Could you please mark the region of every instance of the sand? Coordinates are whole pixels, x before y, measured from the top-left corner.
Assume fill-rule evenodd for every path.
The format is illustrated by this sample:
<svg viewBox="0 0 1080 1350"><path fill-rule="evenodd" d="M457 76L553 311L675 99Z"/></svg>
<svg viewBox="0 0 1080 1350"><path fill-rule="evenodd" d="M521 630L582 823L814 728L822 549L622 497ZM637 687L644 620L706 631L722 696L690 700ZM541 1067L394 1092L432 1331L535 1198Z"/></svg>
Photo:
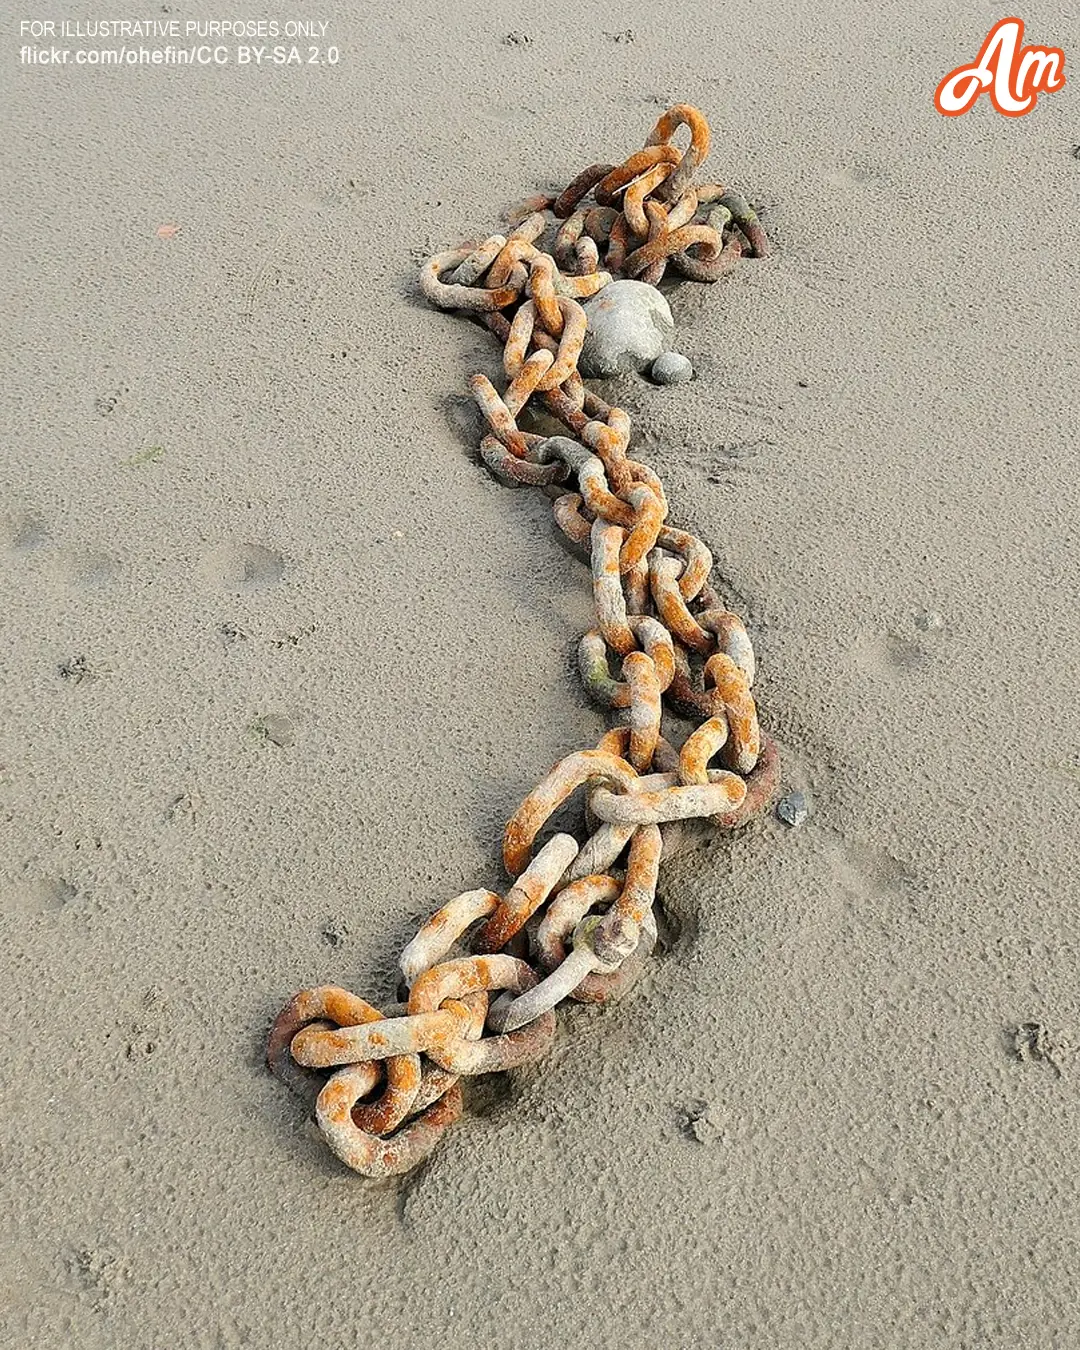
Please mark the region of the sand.
<svg viewBox="0 0 1080 1350"><path fill-rule="evenodd" d="M749 1347L1070 1347L1080 1343L1076 1126L1080 1075L1076 832L1080 779L1077 475L1077 85L1043 99L1030 117L938 116L932 90L1005 12L974 3L689 5L432 6L413 0L384 13L318 8L342 54L337 67L91 70L19 67L16 21L6 23L0 655L0 979L9 1012L1 1049L4 1347ZM711 543L726 596L748 619L760 662L759 706L812 813L797 830L775 819L665 867L660 887L669 945L625 1003L562 1013L555 1051L538 1067L476 1084L466 1115L416 1180L369 1185L341 1167L261 1060L269 1019L297 987L333 981L386 1000L397 953L423 915L464 887L504 884L497 856L503 822L554 759L601 734L572 665L591 608L581 565L557 545L544 498L503 488L480 466L467 375L499 364L492 338L417 297L416 266L428 253L489 231L502 205L639 146L663 106L696 102L713 122L715 171L759 203L777 255L713 287L683 284L669 295L695 382L666 390L626 377L603 386L633 417L638 451L665 479L675 518ZM1068 46L1080 9L1034 0L1023 11L1031 40ZM161 16L227 17L195 3Z"/></svg>

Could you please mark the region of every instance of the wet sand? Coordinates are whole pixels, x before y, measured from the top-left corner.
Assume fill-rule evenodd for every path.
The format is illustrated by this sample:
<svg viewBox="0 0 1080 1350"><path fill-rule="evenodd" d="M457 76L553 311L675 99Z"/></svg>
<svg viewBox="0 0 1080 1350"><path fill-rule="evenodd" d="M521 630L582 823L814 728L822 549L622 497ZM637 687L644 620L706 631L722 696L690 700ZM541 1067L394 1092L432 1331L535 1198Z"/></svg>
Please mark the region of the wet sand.
<svg viewBox="0 0 1080 1350"><path fill-rule="evenodd" d="M937 115L932 90L1001 15L978 4L688 6L428 7L411 2L388 15L324 8L341 63L314 69L20 69L9 22L2 233L7 341L0 490L0 966L10 1017L0 1052L3 1346L232 1348L330 1344L402 1347L1071 1347L1080 1342L1076 1143L1079 1013L1076 832L1080 793L1076 266L1079 121L1073 84L1023 118ZM578 685L573 656L591 609L583 568L557 544L545 498L500 487L479 462L468 375L499 368L493 339L417 296L416 269L427 254L488 232L505 204L640 146L663 106L695 102L713 124L712 170L759 204L776 256L713 287L684 284L668 294L695 381L667 390L625 376L601 387L634 418L636 452L664 477L674 518L712 546L726 599L747 618L760 662L759 706L812 813L796 830L775 819L664 868L665 952L621 1005L562 1013L555 1051L539 1066L475 1084L465 1116L418 1178L371 1186L341 1167L261 1060L269 1020L296 988L331 981L385 1001L398 951L425 914L463 888L504 885L498 850L504 820L557 756L596 742L605 722ZM1024 10L1030 40L1067 46L1080 12L1039 2Z"/></svg>

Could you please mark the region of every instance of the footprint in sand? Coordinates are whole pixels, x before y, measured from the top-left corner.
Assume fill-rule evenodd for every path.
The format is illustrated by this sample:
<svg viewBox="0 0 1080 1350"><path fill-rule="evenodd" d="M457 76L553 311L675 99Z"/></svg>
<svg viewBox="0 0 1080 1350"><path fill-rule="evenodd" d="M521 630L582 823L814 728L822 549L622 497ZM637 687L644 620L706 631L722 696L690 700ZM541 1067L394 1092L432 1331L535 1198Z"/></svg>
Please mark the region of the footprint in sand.
<svg viewBox="0 0 1080 1350"><path fill-rule="evenodd" d="M94 550L58 548L43 519L32 512L17 512L0 516L0 549L42 567L43 575L73 590L95 590L111 582L119 572L119 564L106 553Z"/></svg>
<svg viewBox="0 0 1080 1350"><path fill-rule="evenodd" d="M0 546L16 555L25 555L50 545L51 538L43 521L34 514L26 512L18 512L0 516Z"/></svg>
<svg viewBox="0 0 1080 1350"><path fill-rule="evenodd" d="M57 557L56 576L73 590L97 590L111 583L120 571L116 560L103 553L93 551L84 553L71 552L64 550Z"/></svg>
<svg viewBox="0 0 1080 1350"><path fill-rule="evenodd" d="M839 167L827 175L827 180L839 187L863 187L888 186L892 179L888 171L881 166L867 161L860 161Z"/></svg>
<svg viewBox="0 0 1080 1350"><path fill-rule="evenodd" d="M0 912L34 916L61 910L75 899L77 892L71 883L60 877L41 877L23 876L15 879L8 877L0 880Z"/></svg>
<svg viewBox="0 0 1080 1350"><path fill-rule="evenodd" d="M277 551L255 543L226 543L218 546L205 555L200 564L200 572L207 583L228 592L252 593L271 587L282 581L286 566L284 557Z"/></svg>
<svg viewBox="0 0 1080 1350"><path fill-rule="evenodd" d="M918 878L904 863L887 851L865 843L845 839L828 851L828 863L838 892L848 908L859 909L870 899L882 904L883 912L893 913L897 905L910 905L918 888Z"/></svg>
<svg viewBox="0 0 1080 1350"><path fill-rule="evenodd" d="M894 680L920 675L930 668L934 660L936 647L946 635L945 621L936 611L921 608L914 611L909 622L891 629L884 633L867 636L855 646L856 662L865 673L882 680Z"/></svg>

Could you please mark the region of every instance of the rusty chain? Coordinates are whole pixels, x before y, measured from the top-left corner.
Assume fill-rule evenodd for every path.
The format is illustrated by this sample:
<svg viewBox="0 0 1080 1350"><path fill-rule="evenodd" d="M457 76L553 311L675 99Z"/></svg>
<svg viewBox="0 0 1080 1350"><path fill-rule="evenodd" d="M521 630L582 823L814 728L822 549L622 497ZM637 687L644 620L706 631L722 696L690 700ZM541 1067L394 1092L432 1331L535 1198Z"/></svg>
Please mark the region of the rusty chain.
<svg viewBox="0 0 1080 1350"><path fill-rule="evenodd" d="M479 453L494 475L511 486L538 486L553 499L553 518L573 549L590 564L597 621L579 644L579 670L589 697L621 719L594 747L569 754L530 792L505 828L502 859L512 883L504 895L478 889L453 898L429 918L401 953L400 970L408 1001L379 1009L343 989L327 985L298 992L273 1022L266 1055L271 1069L302 1094L316 1088L315 1117L332 1150L351 1168L373 1178L405 1172L423 1160L462 1111L461 1077L505 1070L543 1058L555 1037L555 1006L566 998L596 1004L620 998L638 979L657 939L653 907L660 861L678 847L683 822L702 820L729 831L760 815L775 796L780 771L775 744L760 731L754 695L755 659L746 629L709 583L713 557L701 539L667 523L668 505L660 478L629 454L630 418L586 388L577 369L588 321L581 303L619 274L657 285L668 269L693 280L715 283L744 256L765 257L768 241L750 205L720 184L693 181L709 150L709 127L699 109L679 104L662 114L643 148L620 165L593 164L558 195L531 197L507 214L508 233L432 256L421 269L421 290L433 304L473 315L503 342L504 390L479 373L469 383L487 426ZM583 788L586 838L559 831L533 850L552 814ZM664 700L675 714L698 724L677 751L660 731ZM559 420L568 435L542 436L519 425L520 415L532 405ZM690 131L685 151L672 142L680 126ZM558 221L550 251L540 245L551 224Z"/></svg>

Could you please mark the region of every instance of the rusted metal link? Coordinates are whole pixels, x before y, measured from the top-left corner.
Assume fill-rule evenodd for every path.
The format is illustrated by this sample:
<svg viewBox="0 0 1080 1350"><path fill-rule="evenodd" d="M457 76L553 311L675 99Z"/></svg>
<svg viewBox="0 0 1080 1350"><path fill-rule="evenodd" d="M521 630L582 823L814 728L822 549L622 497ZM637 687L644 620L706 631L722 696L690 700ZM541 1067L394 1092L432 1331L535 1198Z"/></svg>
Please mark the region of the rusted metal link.
<svg viewBox="0 0 1080 1350"><path fill-rule="evenodd" d="M432 303L442 308L467 310L477 312L502 309L516 303L519 298L519 290L505 285L491 289L480 288L450 284L441 280L442 273L451 271L471 257L472 249L450 251L438 254L427 261L421 271L420 282L422 293Z"/></svg>
<svg viewBox="0 0 1080 1350"><path fill-rule="evenodd" d="M600 949L603 927L613 916L617 918L617 900L605 916L584 916L574 927L572 940L573 950L532 989L512 1000L498 999L489 1014L488 1023L493 1029L511 1032L553 1009L565 998L592 995L592 1001L606 1001L623 993L636 978L655 941L656 929L650 910L632 929L624 923L617 939L608 938L606 955ZM627 961L636 956L640 958L623 971ZM559 944L565 953L564 934L560 933Z"/></svg>
<svg viewBox="0 0 1080 1350"><path fill-rule="evenodd" d="M423 1061L421 1088L414 1105L414 1114L418 1114L443 1096L458 1080L458 1075L449 1072L437 1066L430 1061ZM488 1002L486 994L470 996L462 1002L485 1006ZM406 1009L404 1005L400 1008L400 1015L405 1015Z"/></svg>
<svg viewBox="0 0 1080 1350"><path fill-rule="evenodd" d="M588 235L597 245L605 244L609 238L614 223L620 214L615 208L597 206L585 210L585 230Z"/></svg>
<svg viewBox="0 0 1080 1350"><path fill-rule="evenodd" d="M701 628L714 634L718 649L729 657L742 672L749 687L753 685L756 672L756 664L753 649L745 627L740 617L728 611L717 608L711 608L704 611L699 611L694 617Z"/></svg>
<svg viewBox="0 0 1080 1350"><path fill-rule="evenodd" d="M605 261L607 269L614 274L622 271L628 253L634 241L629 225L624 215L620 214L613 224L610 233Z"/></svg>
<svg viewBox="0 0 1080 1350"><path fill-rule="evenodd" d="M534 214L540 213L552 208L555 200L554 196L548 194L538 193L525 198L504 209L500 214L500 218L507 227L512 229Z"/></svg>
<svg viewBox="0 0 1080 1350"><path fill-rule="evenodd" d="M443 958L474 923L493 914L503 901L497 893L484 889L476 889L458 895L437 910L422 926L402 951L399 962L402 977L407 987L411 987L417 978Z"/></svg>
<svg viewBox="0 0 1080 1350"><path fill-rule="evenodd" d="M578 493L564 492L553 500L552 510L555 521L569 542L576 548L584 552L587 561L591 548L591 522L581 514L582 498Z"/></svg>
<svg viewBox="0 0 1080 1350"><path fill-rule="evenodd" d="M620 887L613 877L589 876L566 887L552 904L537 933L537 948L542 965L551 972L533 989L510 1002L497 1001L488 1017L488 1025L508 1032L520 1027L568 997L587 1002L608 1002L621 996L635 983L657 939L656 925L651 912L661 848L660 832L651 826L636 834L645 841L636 858L633 843L626 882ZM614 901L604 916L585 914L597 900ZM573 950L567 955L564 938L573 929Z"/></svg>
<svg viewBox="0 0 1080 1350"><path fill-rule="evenodd" d="M580 300L589 298L611 282L612 278L610 271L602 270L583 275L567 276L560 272L555 274L554 287L557 296L564 299Z"/></svg>
<svg viewBox="0 0 1080 1350"><path fill-rule="evenodd" d="M623 575L623 585L628 617L628 622L634 618L648 616L652 608L647 557L643 557L639 562Z"/></svg>
<svg viewBox="0 0 1080 1350"><path fill-rule="evenodd" d="M470 1010L460 1003L420 1016L407 1016L333 1028L313 1024L298 1032L291 1043L291 1053L298 1063L310 1068L324 1068L366 1060L386 1059L396 1055L428 1053L452 1041L466 1037L472 1021Z"/></svg>
<svg viewBox="0 0 1080 1350"><path fill-rule="evenodd" d="M591 779L600 779L620 793L629 793L638 777L632 766L622 758L606 752L585 750L573 753L560 760L543 780L530 792L509 821L504 833L503 850L504 867L511 876L517 877L527 865L530 847L538 832L553 812L581 786Z"/></svg>
<svg viewBox="0 0 1080 1350"><path fill-rule="evenodd" d="M474 992L506 989L519 995L538 984L538 977L527 963L508 955L482 955L442 963L421 976L411 990L408 1004L410 1017L432 1016L440 1006L454 1006L455 1002ZM435 1063L453 1073L467 1075L503 1071L543 1057L549 1049L555 1033L554 1013L546 1012L522 1030L503 1035L436 1046L426 1052Z"/></svg>
<svg viewBox="0 0 1080 1350"><path fill-rule="evenodd" d="M497 909L478 932L473 942L473 950L479 954L488 954L501 950L544 902L578 852L578 844L570 834L558 833L547 842L518 877Z"/></svg>
<svg viewBox="0 0 1080 1350"><path fill-rule="evenodd" d="M524 458L519 458L495 436L487 435L481 439L480 455L486 465L500 481L509 486L543 486L562 481L568 472L564 464L538 464Z"/></svg>
<svg viewBox="0 0 1080 1350"><path fill-rule="evenodd" d="M751 771L756 763L761 749L760 732L755 704L746 675L727 653L719 652L709 657L705 664L704 673L706 688L715 687L717 697L722 701L727 722L729 734L723 750L723 760L734 772L745 775Z"/></svg>
<svg viewBox="0 0 1080 1350"><path fill-rule="evenodd" d="M646 140L646 146L658 146L668 143L680 126L687 126L691 135L691 144L688 152L692 158L695 167L699 167L707 157L710 147L710 131L707 121L699 109L690 104L677 104L666 110L658 120Z"/></svg>
<svg viewBox="0 0 1080 1350"><path fill-rule="evenodd" d="M692 153L689 151L684 154L672 173L658 188L657 197L662 204L677 203L694 190L692 184L698 166ZM676 228L674 222L670 228Z"/></svg>
<svg viewBox="0 0 1080 1350"><path fill-rule="evenodd" d="M742 241L733 233L725 243L719 254L715 255L711 247L706 249L705 255L699 258L684 250L671 255L669 260L673 268L689 280L705 283L713 283L732 272L742 255L743 251Z"/></svg>
<svg viewBox="0 0 1080 1350"><path fill-rule="evenodd" d="M514 243L521 242L533 244L544 234L548 223L546 217L542 211L537 211L519 222L508 237L508 243Z"/></svg>
<svg viewBox="0 0 1080 1350"><path fill-rule="evenodd" d="M761 741L761 749L755 768L746 776L747 792L741 805L733 811L721 813L714 818L715 823L726 829L740 828L763 815L777 796L780 786L780 763L779 752L775 741L763 735Z"/></svg>
<svg viewBox="0 0 1080 1350"><path fill-rule="evenodd" d="M430 1154L450 1126L460 1117L463 1107L462 1089L456 1082L424 1112L386 1140L356 1124L357 1101L365 1092L364 1065L342 1068L327 1081L316 1102L316 1120L331 1149L344 1164L364 1176L377 1179L405 1173L413 1169Z"/></svg>
<svg viewBox="0 0 1080 1350"><path fill-rule="evenodd" d="M703 260L719 256L722 248L720 236L710 226L690 224L683 226L637 248L623 261L622 270L630 277L635 277L658 259L666 259L696 244L704 246Z"/></svg>
<svg viewBox="0 0 1080 1350"><path fill-rule="evenodd" d="M637 948L641 929L654 904L663 844L661 832L656 825L647 824L640 827L630 841L625 880L620 894L594 931L592 937L593 949L600 960L609 964L617 964Z"/></svg>
<svg viewBox="0 0 1080 1350"><path fill-rule="evenodd" d="M618 526L610 525L600 517L592 525L592 575L594 600L599 628L606 643L623 657L635 649L636 643L633 632L629 625L625 599L620 578L620 555L626 532Z"/></svg>
<svg viewBox="0 0 1080 1350"><path fill-rule="evenodd" d="M666 520L669 508L663 484L658 475L649 467L632 459L627 460L634 481L642 483L650 489L660 502L663 514Z"/></svg>
<svg viewBox="0 0 1080 1350"><path fill-rule="evenodd" d="M382 1015L364 1000L338 986L320 986L299 991L285 1006L273 1021L268 1037L266 1056L268 1068L299 1096L305 1097L315 1079L297 1068L290 1054L290 1046L295 1035L306 1026L316 1025L321 1028L364 1023L373 1013L376 1018Z"/></svg>
<svg viewBox="0 0 1080 1350"><path fill-rule="evenodd" d="M548 254L538 254L530 261L529 280L526 291L534 306L536 315L543 327L554 337L561 337L563 329L563 316L558 305L555 290L555 262ZM576 369L576 355L569 368ZM585 331L582 323L582 336ZM562 383L556 379L555 384Z"/></svg>
<svg viewBox="0 0 1080 1350"><path fill-rule="evenodd" d="M601 964L589 945L582 943L575 948L558 969L540 981L532 990L511 999L503 995L494 1003L487 1023L494 1032L511 1033L547 1013L551 1013L558 1004L568 997L576 986L591 973L601 968Z"/></svg>
<svg viewBox="0 0 1080 1350"><path fill-rule="evenodd" d="M702 627L688 609L678 584L678 564L670 557L657 548L650 556L650 584L653 598L662 621L676 639L685 646L702 653L710 651L714 645L712 635Z"/></svg>
<svg viewBox="0 0 1080 1350"><path fill-rule="evenodd" d="M525 458L530 447L524 435L517 427L514 416L485 375L479 373L471 377L469 386L474 398L495 435L516 457Z"/></svg>
<svg viewBox="0 0 1080 1350"><path fill-rule="evenodd" d="M536 934L537 955L543 969L550 972L560 969L567 960L566 941L589 912L618 900L621 889L619 881L608 875L586 875L563 889L548 908ZM617 1000L638 980L656 940L656 926L651 911L643 916L637 945L612 973L589 973L569 991L569 997L579 1002L600 1003Z"/></svg>
<svg viewBox="0 0 1080 1350"><path fill-rule="evenodd" d="M619 573L631 572L643 563L655 545L663 525L664 504L647 486L639 485L629 489L625 494L625 499L634 511L633 522L620 551L619 560Z"/></svg>
<svg viewBox="0 0 1080 1350"><path fill-rule="evenodd" d="M710 143L710 134L707 122L699 110L690 105L682 104L667 110L658 121L648 140L647 144L662 144L668 142L681 125L687 126L691 134L691 144L681 160L676 171L660 191L661 201L675 201L687 190L697 170L708 155Z"/></svg>
<svg viewBox="0 0 1080 1350"><path fill-rule="evenodd" d="M666 226L669 231L673 231L693 221L699 205L698 192L689 186L667 212ZM715 226L711 220L704 223ZM663 186L667 187L667 180Z"/></svg>
<svg viewBox="0 0 1080 1350"><path fill-rule="evenodd" d="M623 163L600 180L592 193L599 207L613 207L619 193L628 191L631 185L652 174L658 169L663 169L664 173L652 183L661 182L683 156L675 146L648 146L633 154Z"/></svg>
<svg viewBox="0 0 1080 1350"><path fill-rule="evenodd" d="M560 966L567 958L566 941L577 925L590 911L602 906L610 906L618 897L622 888L620 880L604 873L591 873L572 880L554 898L547 908L534 936L537 958L542 969L549 974Z"/></svg>
<svg viewBox="0 0 1080 1350"><path fill-rule="evenodd" d="M555 458L562 459L577 476L582 497L589 512L604 523L613 523L632 530L639 521L634 507L618 498L610 490L606 471L601 458L579 443L562 436L552 436L538 450L538 458L545 461ZM660 510L666 509L666 503L660 500ZM628 465L633 466L633 461L627 461Z"/></svg>
<svg viewBox="0 0 1080 1350"><path fill-rule="evenodd" d="M490 266L507 242L506 237L497 234L490 237L466 258L450 275L450 284L461 285L468 287L474 286L477 281Z"/></svg>
<svg viewBox="0 0 1080 1350"><path fill-rule="evenodd" d="M629 719L628 724L631 732L629 760L639 774L649 769L660 732L661 714L661 690L656 668L651 658L643 652L632 651L623 660L623 677L630 691Z"/></svg>
<svg viewBox="0 0 1080 1350"><path fill-rule="evenodd" d="M712 816L734 811L740 806L746 795L746 782L735 773L722 770L710 770L706 784L680 785L677 774L650 774L640 789L617 795L605 786L594 789L590 795L590 808L598 819L612 823L645 825L690 818Z"/></svg>
<svg viewBox="0 0 1080 1350"><path fill-rule="evenodd" d="M559 320L558 329L559 339L554 359L549 349L536 352L518 366L518 358L530 341L538 336L536 326L540 315L538 294L545 294L543 286L544 269L534 269L532 281L540 290L534 289L533 298L522 305L515 315L510 332L511 349L509 363L515 370L513 380L519 379L530 362L541 356L546 357L546 364L533 389L552 390L561 385L575 373L587 326L585 311L572 299L550 295L551 303ZM544 325L550 333L554 333L548 315Z"/></svg>
<svg viewBox="0 0 1080 1350"><path fill-rule="evenodd" d="M638 830L636 825L611 824L604 822L589 826L592 831L559 883L559 888L588 875L608 872L616 863ZM631 729L627 726L615 726L605 733L595 747L598 752L612 755L625 760L629 752ZM679 754L662 735L658 739L653 757L653 768L665 772L678 770ZM586 807L586 817L590 814Z"/></svg>
<svg viewBox="0 0 1080 1350"><path fill-rule="evenodd" d="M581 439L599 458L610 483L610 490L621 499L632 488L634 481L631 465L626 453L630 435L630 424L628 416L621 408L611 406L604 421L590 416L581 426L579 432Z"/></svg>
<svg viewBox="0 0 1080 1350"><path fill-rule="evenodd" d="M706 693L700 682L700 672L695 672L688 649L677 640L673 644L675 672L666 694L667 702L679 715L692 720L705 720L723 711L714 689Z"/></svg>
<svg viewBox="0 0 1080 1350"><path fill-rule="evenodd" d="M510 237L492 264L486 276L487 286L494 289L515 285L515 296L520 289L513 278L522 277L527 281L528 275L528 266L534 258L540 256L540 251L528 239Z"/></svg>
<svg viewBox="0 0 1080 1350"><path fill-rule="evenodd" d="M675 672L674 645L670 634L660 622L649 616L640 614L628 616L628 624L641 648L652 660L655 666L660 692L667 691Z"/></svg>
<svg viewBox="0 0 1080 1350"><path fill-rule="evenodd" d="M297 1036L306 1028L329 1032L336 1027L368 1025L385 1021L384 1014L363 1000L339 987L326 986L302 991L290 1001L275 1020L269 1036L267 1056L271 1069L291 1083L296 1081L287 1066L293 1057L290 1052ZM420 1088L421 1070L419 1056L411 1051L386 1058L384 1091L377 1101L356 1107L356 1123L359 1128L377 1134L384 1134L396 1129L410 1113ZM356 1097L369 1095L383 1075L374 1064L364 1064L364 1087Z"/></svg>
<svg viewBox="0 0 1080 1350"><path fill-rule="evenodd" d="M652 244L667 237L675 227L670 220L667 208L657 200L641 202L641 216L646 225L645 238L647 243ZM638 274L638 280L651 285L658 286L666 270L667 262L666 257L658 257ZM642 231L635 231L639 236Z"/></svg>
<svg viewBox="0 0 1080 1350"><path fill-rule="evenodd" d="M627 187L623 199L623 211L631 232L636 235L649 235L651 219L659 223L661 235L668 233L667 213L659 203L649 203L653 209L647 217L645 209L645 198L670 176L674 167L670 164L658 164ZM628 269L630 259L626 259Z"/></svg>
<svg viewBox="0 0 1080 1350"><path fill-rule="evenodd" d="M559 271L573 271L578 259L578 243L585 231L586 212L576 210L573 215L567 217L555 232L555 240L551 247L552 256Z"/></svg>
<svg viewBox="0 0 1080 1350"><path fill-rule="evenodd" d="M596 240L586 234L587 212L579 209L558 228L553 245L553 254L556 266L564 273L582 275L597 271L599 267L599 253Z"/></svg>
<svg viewBox="0 0 1080 1350"><path fill-rule="evenodd" d="M681 158L681 152L674 146L657 144L644 148L630 156L623 164L611 170L596 186L593 195L600 207L612 207L617 194L643 175L662 165L674 166Z"/></svg>
<svg viewBox="0 0 1080 1350"><path fill-rule="evenodd" d="M627 680L617 681L611 677L606 643L600 630L591 630L580 639L578 653L579 671L587 692L601 705L610 708L629 708L631 704L631 689ZM656 620L646 615L627 615L627 626L636 641L653 663L660 694L668 688L675 673L674 647L669 632Z"/></svg>
<svg viewBox="0 0 1080 1350"><path fill-rule="evenodd" d="M605 244L612 236L612 226L621 214L615 207L588 207L585 213L585 232L596 245Z"/></svg>
<svg viewBox="0 0 1080 1350"><path fill-rule="evenodd" d="M751 248L754 257L759 259L768 256L769 250L768 239L755 212L744 197L729 192L721 198L721 204L730 211L735 224L739 227Z"/></svg>
<svg viewBox="0 0 1080 1350"><path fill-rule="evenodd" d="M702 542L689 532L669 526L663 526L657 537L657 544L665 550L681 555L684 560L684 566L676 581L683 599L689 603L697 597L706 583L713 564L711 552Z"/></svg>
<svg viewBox="0 0 1080 1350"><path fill-rule="evenodd" d="M630 688L626 682L615 681L611 676L608 658L608 647L600 630L590 630L580 640L578 650L578 668L586 692L600 705L609 708L629 708L631 699Z"/></svg>
<svg viewBox="0 0 1080 1350"><path fill-rule="evenodd" d="M585 276L599 272L599 264L600 258L598 246L591 238L586 237L579 240L575 247L575 257L572 269L567 269L571 275Z"/></svg>
<svg viewBox="0 0 1080 1350"><path fill-rule="evenodd" d="M511 382L504 394L503 401L511 417L515 419L528 400L540 385L555 363L555 358L550 351L541 349L533 352L522 364L518 373Z"/></svg>
<svg viewBox="0 0 1080 1350"><path fill-rule="evenodd" d="M638 829L637 825L618 825L602 823L590 835L582 847L577 857L560 880L560 887L593 873L605 872L613 867Z"/></svg>
<svg viewBox="0 0 1080 1350"><path fill-rule="evenodd" d="M613 170L614 166L609 164L594 164L578 174L555 200L552 207L552 211L555 217L560 219L568 217L572 214L581 200Z"/></svg>
<svg viewBox="0 0 1080 1350"><path fill-rule="evenodd" d="M720 715L711 718L700 724L684 742L680 752L679 780L686 785L708 783L708 766L711 759L728 740L729 730L726 716Z"/></svg>

